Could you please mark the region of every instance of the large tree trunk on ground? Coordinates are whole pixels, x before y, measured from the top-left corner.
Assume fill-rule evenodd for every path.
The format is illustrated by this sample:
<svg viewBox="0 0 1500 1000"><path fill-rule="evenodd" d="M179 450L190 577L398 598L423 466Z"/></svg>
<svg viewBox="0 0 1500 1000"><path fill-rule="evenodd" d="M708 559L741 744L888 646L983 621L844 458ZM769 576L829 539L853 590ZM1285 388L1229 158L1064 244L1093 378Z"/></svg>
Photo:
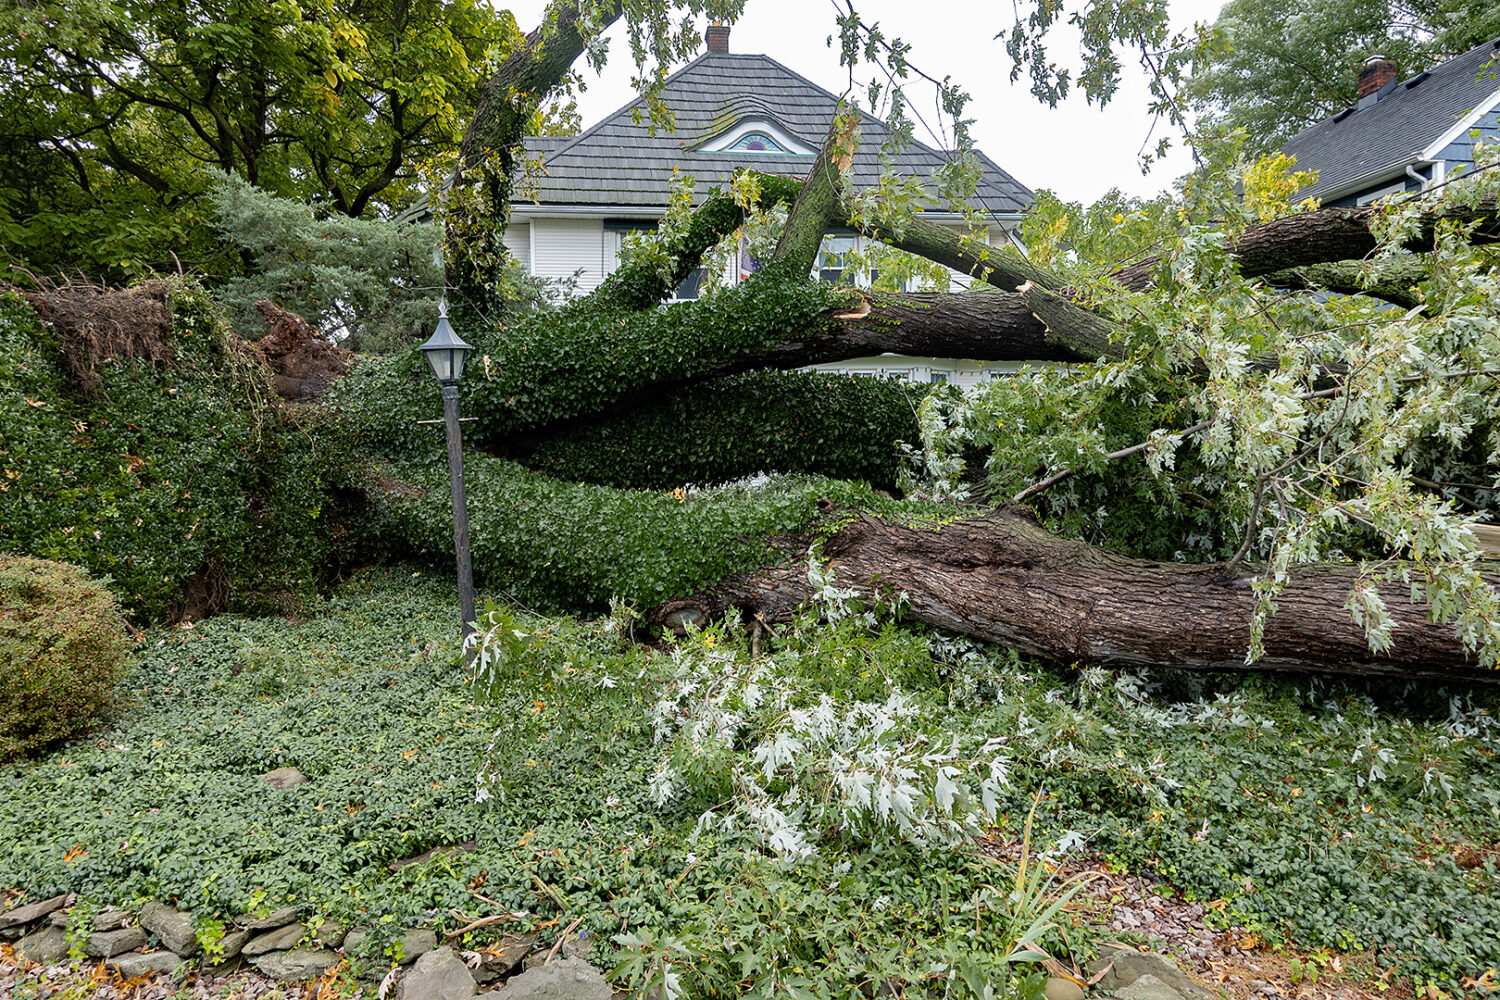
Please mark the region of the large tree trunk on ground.
<svg viewBox="0 0 1500 1000"><path fill-rule="evenodd" d="M1245 669L1251 614L1257 599L1250 583L1258 567L1150 562L1128 558L1049 534L1024 511L1014 508L932 529L895 526L865 516L834 534L822 547L840 585L908 595L910 618L1061 662L1121 667L1160 665L1199 670ZM1355 566L1325 564L1299 568L1277 602L1278 609L1265 628L1265 655L1252 668L1498 682L1500 671L1485 669L1461 648L1451 627L1428 622L1426 606L1413 604L1400 585L1380 588L1395 623L1392 648L1376 655L1343 606L1358 574ZM796 560L772 569L727 580L712 590L663 604L651 614L657 624L697 620L739 610L775 623L811 597L804 561Z"/></svg>

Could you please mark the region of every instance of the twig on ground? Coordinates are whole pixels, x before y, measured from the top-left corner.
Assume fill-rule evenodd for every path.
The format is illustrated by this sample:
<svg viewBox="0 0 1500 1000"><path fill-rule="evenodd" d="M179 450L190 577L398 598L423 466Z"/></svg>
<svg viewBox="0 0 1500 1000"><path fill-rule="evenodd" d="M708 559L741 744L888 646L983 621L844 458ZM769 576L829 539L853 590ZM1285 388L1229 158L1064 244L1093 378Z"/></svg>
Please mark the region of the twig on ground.
<svg viewBox="0 0 1500 1000"><path fill-rule="evenodd" d="M558 938L548 953L543 965L549 964L559 951L565 941L582 922L584 918L581 914L571 922Z"/></svg>

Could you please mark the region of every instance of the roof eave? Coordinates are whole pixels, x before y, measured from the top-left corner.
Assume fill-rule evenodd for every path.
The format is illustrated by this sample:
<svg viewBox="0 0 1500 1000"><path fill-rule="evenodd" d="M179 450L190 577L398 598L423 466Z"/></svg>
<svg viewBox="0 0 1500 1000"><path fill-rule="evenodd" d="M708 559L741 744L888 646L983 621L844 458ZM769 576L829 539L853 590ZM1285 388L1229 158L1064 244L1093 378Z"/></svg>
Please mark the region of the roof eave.
<svg viewBox="0 0 1500 1000"><path fill-rule="evenodd" d="M1417 150L1407 156L1347 180L1327 190L1319 190L1320 186L1316 185L1305 192L1308 196L1316 197L1323 202L1329 202L1353 194L1382 181L1404 176L1406 167L1426 162L1426 158Z"/></svg>

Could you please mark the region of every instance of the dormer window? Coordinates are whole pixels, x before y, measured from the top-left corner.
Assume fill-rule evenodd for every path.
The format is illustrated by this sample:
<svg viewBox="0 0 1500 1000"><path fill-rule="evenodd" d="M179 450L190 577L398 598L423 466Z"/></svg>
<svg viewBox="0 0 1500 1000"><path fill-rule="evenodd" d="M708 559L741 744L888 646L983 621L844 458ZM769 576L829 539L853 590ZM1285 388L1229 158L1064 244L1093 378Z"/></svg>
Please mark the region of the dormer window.
<svg viewBox="0 0 1500 1000"><path fill-rule="evenodd" d="M788 156L816 156L816 149L794 137L785 130L766 118L757 116L745 118L702 144L699 151L714 153Z"/></svg>
<svg viewBox="0 0 1500 1000"><path fill-rule="evenodd" d="M761 132L753 132L736 141L727 151L784 154L785 152L771 137Z"/></svg>

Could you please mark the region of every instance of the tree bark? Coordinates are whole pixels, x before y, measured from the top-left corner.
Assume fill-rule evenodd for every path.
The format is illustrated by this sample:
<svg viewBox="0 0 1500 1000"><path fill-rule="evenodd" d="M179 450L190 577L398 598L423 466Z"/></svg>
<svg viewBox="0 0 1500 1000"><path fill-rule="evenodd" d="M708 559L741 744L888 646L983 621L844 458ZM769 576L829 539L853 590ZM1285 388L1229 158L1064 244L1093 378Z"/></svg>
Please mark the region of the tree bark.
<svg viewBox="0 0 1500 1000"><path fill-rule="evenodd" d="M1232 245L1243 276L1256 277L1307 265L1362 259L1372 252L1377 244L1371 226L1381 210L1374 205L1348 208L1326 208L1287 216L1247 229ZM1435 228L1441 220L1475 225L1470 242L1477 244L1500 243L1500 221L1495 198L1488 198L1473 206L1435 203L1425 211L1418 232L1403 245L1414 253L1432 250ZM1139 290L1152 284L1161 258L1154 257L1115 272L1115 279L1128 289Z"/></svg>
<svg viewBox="0 0 1500 1000"><path fill-rule="evenodd" d="M506 155L523 138L526 123L545 96L557 85L583 50L587 40L581 28L579 6L572 1L550 4L544 15L544 23L529 33L524 44L512 54L483 86L474 114L460 144L460 167L477 165L491 149ZM621 0L612 0L597 11L600 31L612 23L624 12Z"/></svg>
<svg viewBox="0 0 1500 1000"><path fill-rule="evenodd" d="M1321 290L1348 295L1364 295L1384 300L1409 310L1421 302L1416 286L1429 276L1427 268L1419 257L1405 260L1395 270L1386 268L1378 279L1370 282L1363 262L1348 261L1307 265L1264 275L1265 282L1274 287L1301 290Z"/></svg>
<svg viewBox="0 0 1500 1000"><path fill-rule="evenodd" d="M829 327L815 331L786 331L775 344L761 351L725 360L715 375L758 368L793 368L885 353L992 361L1044 361L1073 362L1096 361L1100 355L1074 339L1055 337L1022 293L908 293L871 295L868 314L853 310L832 316Z"/></svg>
<svg viewBox="0 0 1500 1000"><path fill-rule="evenodd" d="M1396 626L1391 649L1376 655L1342 606L1358 577L1357 566L1322 564L1297 568L1264 632L1265 657L1246 665L1250 620L1257 599L1251 585L1257 566L1189 565L1134 560L1049 534L1021 508L1010 509L932 529L895 526L864 515L829 538L821 548L841 586L857 586L864 594L906 594L908 618L1018 649L1051 661L1117 667L1158 665L1194 670L1276 670L1496 682L1500 671L1484 668L1459 645L1452 627L1428 622L1426 606L1411 603L1406 589L1392 585L1379 588ZM653 623L669 626L738 611L772 622L783 620L812 595L803 558L772 569L732 578L709 591L665 603L650 613Z"/></svg>
<svg viewBox="0 0 1500 1000"><path fill-rule="evenodd" d="M824 235L829 226L843 217L842 189L859 143L859 112L847 107L831 123L822 146L791 207L780 239L773 255L776 260L787 260L793 273L808 273L815 265Z"/></svg>

